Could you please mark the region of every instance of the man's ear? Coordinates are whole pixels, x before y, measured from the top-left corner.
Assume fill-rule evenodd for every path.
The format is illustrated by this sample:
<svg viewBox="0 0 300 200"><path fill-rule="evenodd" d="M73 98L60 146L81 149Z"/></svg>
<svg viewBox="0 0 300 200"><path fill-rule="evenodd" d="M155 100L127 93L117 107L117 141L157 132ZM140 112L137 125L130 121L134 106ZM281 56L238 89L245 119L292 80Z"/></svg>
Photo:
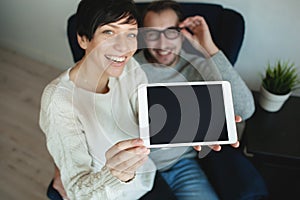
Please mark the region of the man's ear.
<svg viewBox="0 0 300 200"><path fill-rule="evenodd" d="M80 47L85 50L86 48L87 50L88 43L89 41L87 37L85 36L81 36L77 34L77 40Z"/></svg>

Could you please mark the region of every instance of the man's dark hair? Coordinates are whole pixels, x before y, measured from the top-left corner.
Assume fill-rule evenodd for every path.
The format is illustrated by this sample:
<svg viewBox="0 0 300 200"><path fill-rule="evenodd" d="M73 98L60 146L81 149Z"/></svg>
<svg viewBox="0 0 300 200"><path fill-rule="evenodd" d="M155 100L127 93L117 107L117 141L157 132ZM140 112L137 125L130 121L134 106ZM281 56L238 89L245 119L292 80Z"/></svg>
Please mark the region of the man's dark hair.
<svg viewBox="0 0 300 200"><path fill-rule="evenodd" d="M154 1L149 4L145 10L144 10L142 19L144 19L145 15L150 11L157 13L160 13L164 11L169 9L174 11L176 14L179 20L179 22L182 22L184 18L182 13L180 4L178 2L171 0L157 0L159 1Z"/></svg>
<svg viewBox="0 0 300 200"><path fill-rule="evenodd" d="M86 36L90 40L92 39L95 32L98 27L101 26L118 21L122 19L126 19L125 23L133 24L137 24L138 17L135 5L133 0L81 0L78 6L76 14L77 23L77 33L81 36Z"/></svg>

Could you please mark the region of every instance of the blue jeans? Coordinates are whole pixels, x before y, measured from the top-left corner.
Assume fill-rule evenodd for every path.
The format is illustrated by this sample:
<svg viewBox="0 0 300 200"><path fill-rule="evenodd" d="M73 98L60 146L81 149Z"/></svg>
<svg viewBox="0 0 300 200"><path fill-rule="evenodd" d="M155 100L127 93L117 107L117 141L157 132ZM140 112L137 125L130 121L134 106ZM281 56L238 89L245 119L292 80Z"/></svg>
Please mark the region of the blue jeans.
<svg viewBox="0 0 300 200"><path fill-rule="evenodd" d="M162 176L168 184L174 193L178 200L215 200L219 198L216 193L210 184L206 176L199 165L196 160L191 158L192 159L183 159L177 162L171 169L161 173Z"/></svg>

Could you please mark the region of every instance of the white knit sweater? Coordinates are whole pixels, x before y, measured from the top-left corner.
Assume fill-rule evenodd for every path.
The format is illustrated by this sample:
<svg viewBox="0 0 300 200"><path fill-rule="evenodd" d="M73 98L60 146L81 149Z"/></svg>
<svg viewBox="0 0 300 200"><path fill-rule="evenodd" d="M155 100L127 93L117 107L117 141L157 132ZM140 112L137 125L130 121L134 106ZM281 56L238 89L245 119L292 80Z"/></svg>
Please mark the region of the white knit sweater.
<svg viewBox="0 0 300 200"><path fill-rule="evenodd" d="M137 101L136 90L138 85L147 81L145 74L133 58L127 64L122 75L118 78L109 78L109 85L110 91L105 94L99 94L91 92L78 88L70 79L68 70L62 74L48 85L45 89L42 97L40 117L40 126L46 136L48 149L56 164L60 170L63 184L67 192L68 197L73 200L78 199L82 200L86 199L90 200L109 199L137 199L153 188L152 187L156 168L150 159L138 170L134 179L128 183L122 182L116 178L104 167L105 161L105 152L113 145L119 141L131 138L139 138L137 119Z"/></svg>

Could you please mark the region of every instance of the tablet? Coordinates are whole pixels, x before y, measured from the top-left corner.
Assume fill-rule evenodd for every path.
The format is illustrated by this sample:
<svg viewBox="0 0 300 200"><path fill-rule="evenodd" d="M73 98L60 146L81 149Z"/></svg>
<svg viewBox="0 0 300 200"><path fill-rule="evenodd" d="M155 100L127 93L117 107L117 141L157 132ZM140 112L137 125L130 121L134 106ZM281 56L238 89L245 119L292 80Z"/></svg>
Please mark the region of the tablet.
<svg viewBox="0 0 300 200"><path fill-rule="evenodd" d="M144 141L145 146L150 148L163 147L192 146L198 145L229 144L237 142L237 135L234 111L232 97L231 87L229 82L225 81L211 81L207 82L191 82L169 83L141 84L138 89L139 117L139 122L140 136Z"/></svg>

